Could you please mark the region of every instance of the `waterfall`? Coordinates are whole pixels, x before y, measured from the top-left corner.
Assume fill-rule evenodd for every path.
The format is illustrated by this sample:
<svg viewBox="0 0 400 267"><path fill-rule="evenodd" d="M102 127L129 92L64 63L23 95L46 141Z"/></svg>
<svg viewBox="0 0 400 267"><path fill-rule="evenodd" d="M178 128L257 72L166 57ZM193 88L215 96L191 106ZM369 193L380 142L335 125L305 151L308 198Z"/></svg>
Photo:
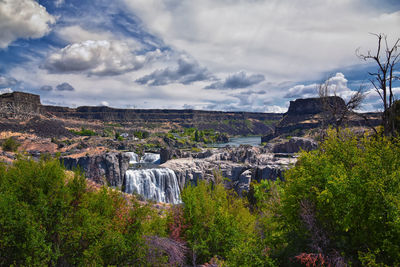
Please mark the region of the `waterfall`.
<svg viewBox="0 0 400 267"><path fill-rule="evenodd" d="M131 164L138 163L139 161L139 157L136 153L132 152L126 152L125 154L129 156L130 160L129 159L129 164Z"/></svg>
<svg viewBox="0 0 400 267"><path fill-rule="evenodd" d="M160 164L160 154L150 153L145 153L145 155L140 159L140 163L145 163Z"/></svg>
<svg viewBox="0 0 400 267"><path fill-rule="evenodd" d="M159 202L172 203L174 204L181 203L179 185L175 173L171 169L165 168L154 168L150 169L128 170L126 172L126 180L125 193L136 193L142 195L145 199L153 200Z"/></svg>

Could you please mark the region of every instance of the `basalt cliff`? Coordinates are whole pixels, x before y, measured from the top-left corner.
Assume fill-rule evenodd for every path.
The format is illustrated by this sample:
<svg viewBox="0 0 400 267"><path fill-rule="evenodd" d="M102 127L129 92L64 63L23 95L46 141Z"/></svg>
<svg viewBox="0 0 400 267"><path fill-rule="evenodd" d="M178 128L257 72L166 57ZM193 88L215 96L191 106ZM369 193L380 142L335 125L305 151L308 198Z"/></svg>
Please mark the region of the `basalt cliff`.
<svg viewBox="0 0 400 267"><path fill-rule="evenodd" d="M266 133L272 131L274 125L282 118L282 114L275 113L235 112L207 111L187 109L123 109L100 106L85 106L74 108L56 106L42 105L40 101L40 96L32 94L20 92L14 92L0 95L0 114L11 116L17 114L21 116L37 115L39 114L51 118L73 119L108 122L115 123L127 123L135 125L148 125L152 127L156 127L162 124L170 123L174 123L184 127L194 127L201 130L206 129L212 129L234 135L261 135Z"/></svg>

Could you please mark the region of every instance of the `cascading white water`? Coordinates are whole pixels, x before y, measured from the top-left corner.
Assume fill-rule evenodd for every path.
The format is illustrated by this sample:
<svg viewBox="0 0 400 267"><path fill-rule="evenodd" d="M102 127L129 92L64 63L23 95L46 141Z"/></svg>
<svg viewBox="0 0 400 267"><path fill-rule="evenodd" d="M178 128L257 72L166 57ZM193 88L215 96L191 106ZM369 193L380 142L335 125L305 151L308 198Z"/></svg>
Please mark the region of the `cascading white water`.
<svg viewBox="0 0 400 267"><path fill-rule="evenodd" d="M138 163L139 161L139 157L136 153L132 152L126 152L125 154L129 156L130 160L129 159L129 164L131 164Z"/></svg>
<svg viewBox="0 0 400 267"><path fill-rule="evenodd" d="M159 202L172 203L174 204L181 203L179 185L175 173L171 169L165 168L154 168L150 169L128 170L126 172L126 180L125 193L136 193L142 195L145 199L153 200Z"/></svg>
<svg viewBox="0 0 400 267"><path fill-rule="evenodd" d="M140 163L145 163L160 164L160 154L150 153L145 153L143 157L140 159Z"/></svg>

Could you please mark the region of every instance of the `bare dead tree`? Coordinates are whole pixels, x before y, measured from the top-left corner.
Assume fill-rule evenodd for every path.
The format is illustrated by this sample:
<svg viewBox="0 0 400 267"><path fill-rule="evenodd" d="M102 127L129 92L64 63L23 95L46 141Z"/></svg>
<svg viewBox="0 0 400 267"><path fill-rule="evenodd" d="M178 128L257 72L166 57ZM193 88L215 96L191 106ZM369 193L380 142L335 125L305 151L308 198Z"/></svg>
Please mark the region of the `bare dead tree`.
<svg viewBox="0 0 400 267"><path fill-rule="evenodd" d="M163 266L184 266L186 261L186 256L188 249L186 243L173 240L173 239L155 236L145 236L145 241L149 248L148 257L147 261L153 266L160 265L160 264L157 260L164 256L168 256L168 263Z"/></svg>
<svg viewBox="0 0 400 267"><path fill-rule="evenodd" d="M393 89L393 83L396 79L400 81L400 77L395 75L395 71L398 70L398 64L400 60L400 37L395 41L393 45L389 45L387 39L387 35L383 34L378 34L372 33L378 40L377 49L375 53L368 50L366 54L360 53L358 48L356 51L357 56L364 61L374 61L378 66L377 72L368 72L371 77L370 81L374 87L375 90L379 95L382 101L384 110L383 109L382 117L384 132L386 136L395 134L394 123L394 112L392 108L395 99Z"/></svg>
<svg viewBox="0 0 400 267"><path fill-rule="evenodd" d="M350 96L349 100L345 101L339 96L338 97L337 87L330 84L330 79L327 79L324 83L320 84L318 88L318 94L322 101L324 111L322 115L323 117L322 124L322 129L325 129L327 125L333 125L338 133L341 126L348 120L350 115L355 114L354 110L358 109L362 103L366 95L363 92L363 87L361 87Z"/></svg>
<svg viewBox="0 0 400 267"><path fill-rule="evenodd" d="M307 200L302 200L300 203L300 217L305 226L310 234L310 247L313 253L303 253L294 258L304 263L303 261L310 263L310 261L324 263L328 266L335 266L342 267L347 266L345 260L336 249L332 248L330 239L327 234L320 226L317 220L316 216L316 212L315 205L311 202ZM320 264L322 266L325 264Z"/></svg>

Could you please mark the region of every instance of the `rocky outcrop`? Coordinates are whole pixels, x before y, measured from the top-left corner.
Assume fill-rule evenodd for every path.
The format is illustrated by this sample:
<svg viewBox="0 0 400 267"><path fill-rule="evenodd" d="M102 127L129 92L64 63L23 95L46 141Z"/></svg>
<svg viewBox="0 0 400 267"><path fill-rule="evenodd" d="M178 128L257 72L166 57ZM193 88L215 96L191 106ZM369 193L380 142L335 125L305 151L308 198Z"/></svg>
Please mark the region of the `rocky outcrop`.
<svg viewBox="0 0 400 267"><path fill-rule="evenodd" d="M297 99L294 101L290 101L290 105L287 113L285 113L281 121L276 125L275 130L274 137L285 135L298 136L303 136L310 129L315 129L321 127L323 123L325 126L334 124L333 118L331 112L338 114L343 114L347 112L345 103L343 99L337 96L329 96L331 97L317 98ZM342 123L342 127L374 127L380 125L381 121L379 113L363 113L362 115L352 112L348 113L346 121Z"/></svg>
<svg viewBox="0 0 400 267"><path fill-rule="evenodd" d="M129 161L130 159L128 155L123 153L117 153L108 153L100 155L79 157L64 157L60 159L63 163L66 169L73 170L78 168L84 172L85 177L94 181L100 184L106 184L115 187L121 188L123 184L125 178L125 174L129 166Z"/></svg>
<svg viewBox="0 0 400 267"><path fill-rule="evenodd" d="M317 142L310 138L294 137L293 136L290 140L286 140L283 142L273 144L271 149L273 153L296 153L300 151L301 149L306 151L310 151L316 149L318 146Z"/></svg>
<svg viewBox="0 0 400 267"><path fill-rule="evenodd" d="M286 114L287 116L296 115L301 115L318 114L326 111L326 106L334 106L338 109L346 109L345 103L343 99L337 96L329 96L331 97L315 98L297 99L294 101L290 101L290 105L287 113Z"/></svg>
<svg viewBox="0 0 400 267"><path fill-rule="evenodd" d="M0 115L13 115L11 116L20 115L26 115L30 116L39 114L41 109L40 97L41 96L22 92L15 92L11 93L0 94Z"/></svg>
<svg viewBox="0 0 400 267"><path fill-rule="evenodd" d="M272 180L279 178L283 178L283 172L290 167L296 162L296 158L290 157L278 157L264 148L248 146L241 146L237 148L226 148L209 150L210 156L203 158L192 158L194 157L176 159L172 159L161 165L161 167L172 169L175 173L177 177L179 185L181 189L187 184L197 184L199 180L214 181L214 173L220 173L223 177L228 178L226 185L235 189L240 194L244 191L248 190L250 183L254 180L259 181L267 179Z"/></svg>

